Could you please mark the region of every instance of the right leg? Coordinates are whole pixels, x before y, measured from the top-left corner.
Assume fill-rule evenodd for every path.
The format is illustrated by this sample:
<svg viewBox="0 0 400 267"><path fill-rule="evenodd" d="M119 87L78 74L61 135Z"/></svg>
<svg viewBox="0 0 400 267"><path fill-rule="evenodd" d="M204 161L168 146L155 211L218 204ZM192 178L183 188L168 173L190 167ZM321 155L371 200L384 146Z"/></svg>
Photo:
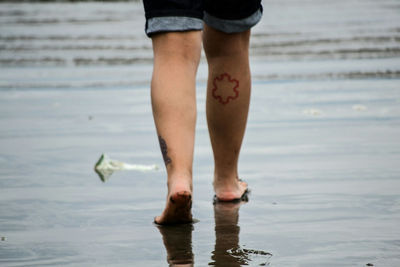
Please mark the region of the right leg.
<svg viewBox="0 0 400 267"><path fill-rule="evenodd" d="M154 67L151 88L153 114L161 149L168 174L168 191L165 209L161 215L155 218L155 222L159 224L184 223L192 221L191 209L192 197L192 168L196 113L195 86L195 79L201 51L201 31L189 31L187 32L179 32L159 33L152 37L154 56Z"/></svg>
<svg viewBox="0 0 400 267"><path fill-rule="evenodd" d="M206 110L209 131L214 157L215 166L214 173L214 188L217 198L222 201L229 201L240 198L247 189L247 184L239 180L238 173L238 162L239 154L245 130L247 119L250 97L250 74L248 54L250 30L238 33L227 34L205 25L203 39L204 49L206 53L209 69Z"/></svg>

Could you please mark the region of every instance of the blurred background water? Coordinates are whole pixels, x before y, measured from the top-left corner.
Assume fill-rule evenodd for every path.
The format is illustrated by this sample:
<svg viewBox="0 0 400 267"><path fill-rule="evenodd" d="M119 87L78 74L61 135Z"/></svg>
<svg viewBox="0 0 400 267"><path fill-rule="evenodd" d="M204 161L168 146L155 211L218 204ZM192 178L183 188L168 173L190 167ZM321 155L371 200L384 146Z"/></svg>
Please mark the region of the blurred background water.
<svg viewBox="0 0 400 267"><path fill-rule="evenodd" d="M367 266L400 266L400 141L400 2L396 0L369 1L264 0L264 18L252 31L251 62L253 77L252 104L240 162L240 172L252 190L249 203L222 207L212 205L212 156L205 119L205 87L207 67L203 56L199 69L197 84L198 110L194 170L194 216L200 221L190 227L163 229L152 225L152 218L162 211L166 192L164 172L117 172L104 184L93 171L94 164L103 152L118 160L136 164L162 164L151 113L149 87L152 65L151 41L144 34L144 13L141 1L112 2L0 2L0 264L6 266L42 266L49 265L92 266L167 266L179 260L197 266Z"/></svg>
<svg viewBox="0 0 400 267"><path fill-rule="evenodd" d="M132 2L77 2L1 3L0 20L0 64L2 68L0 88L29 88L111 88L148 84L152 58L151 42L144 35L143 7L140 1ZM253 31L251 49L253 64L254 80L332 79L383 78L399 78L398 57L400 53L399 42L399 4L398 0L372 1L365 0L343 1L271 1L264 2L265 10L264 18ZM201 68L199 81L205 82L206 77L205 68Z"/></svg>

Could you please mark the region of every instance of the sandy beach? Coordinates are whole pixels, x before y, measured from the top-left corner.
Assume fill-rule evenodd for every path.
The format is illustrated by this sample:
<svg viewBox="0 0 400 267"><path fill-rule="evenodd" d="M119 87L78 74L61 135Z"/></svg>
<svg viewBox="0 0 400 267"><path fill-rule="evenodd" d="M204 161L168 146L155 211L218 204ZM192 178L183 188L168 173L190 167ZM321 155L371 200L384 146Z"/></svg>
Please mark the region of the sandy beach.
<svg viewBox="0 0 400 267"><path fill-rule="evenodd" d="M240 160L240 174L249 184L251 191L249 202L238 205L213 205L212 175L213 167L212 153L205 119L206 63L202 57L197 80L198 113L194 165L194 194L193 213L196 223L182 227L156 227L152 219L161 212L165 202L166 186L165 172L151 112L149 87L152 65L151 41L144 34L144 16L141 2L0 3L0 266L129 266L253 266L400 266L400 51L400 5L397 0L361 1L274 0L264 2L264 18L254 29L251 44L251 60L253 83L250 114ZM102 153L125 163L160 166L159 171L116 171L104 183L94 171L94 165Z"/></svg>

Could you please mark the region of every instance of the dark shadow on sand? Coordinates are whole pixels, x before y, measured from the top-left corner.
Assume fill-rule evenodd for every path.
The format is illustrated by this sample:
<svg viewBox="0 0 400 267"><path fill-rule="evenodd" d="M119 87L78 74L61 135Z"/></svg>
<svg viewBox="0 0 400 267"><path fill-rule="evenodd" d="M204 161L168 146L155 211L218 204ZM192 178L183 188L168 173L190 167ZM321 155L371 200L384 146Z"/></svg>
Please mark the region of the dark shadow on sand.
<svg viewBox="0 0 400 267"><path fill-rule="evenodd" d="M239 210L241 205L245 203L244 201L235 203L224 203L222 202L214 204L215 230L215 247L211 254L211 261L207 265L214 266L225 266L233 267L249 265L251 263L257 263L258 266L264 266L269 265L269 260L273 254L259 250L249 249L244 248L239 245L239 236L240 228L238 224L239 218ZM184 267L194 266L194 255L192 251L192 232L194 229L193 224L181 224L177 225L165 225L167 226L157 225L157 226L163 238L163 242L167 252L167 261L170 266L177 266Z"/></svg>

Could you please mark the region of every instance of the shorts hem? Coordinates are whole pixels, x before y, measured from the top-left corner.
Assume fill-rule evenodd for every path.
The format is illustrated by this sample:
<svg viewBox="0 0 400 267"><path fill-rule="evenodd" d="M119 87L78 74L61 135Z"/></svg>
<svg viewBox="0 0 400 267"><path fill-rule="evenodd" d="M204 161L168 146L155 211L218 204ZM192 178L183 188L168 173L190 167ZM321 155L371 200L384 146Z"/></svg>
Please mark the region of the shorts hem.
<svg viewBox="0 0 400 267"><path fill-rule="evenodd" d="M178 16L166 16L164 17L154 17L147 20L146 27L146 32L147 36L151 37L151 35L156 33L163 32L178 32L194 30L203 30L203 21L198 18Z"/></svg>
<svg viewBox="0 0 400 267"><path fill-rule="evenodd" d="M222 19L216 17L206 12L204 12L204 18L203 16L204 23L205 23L209 26L218 30L227 33L236 33L243 32L251 28L255 25L261 20L262 14L262 10L261 8L254 12L253 14L246 18L234 20Z"/></svg>

